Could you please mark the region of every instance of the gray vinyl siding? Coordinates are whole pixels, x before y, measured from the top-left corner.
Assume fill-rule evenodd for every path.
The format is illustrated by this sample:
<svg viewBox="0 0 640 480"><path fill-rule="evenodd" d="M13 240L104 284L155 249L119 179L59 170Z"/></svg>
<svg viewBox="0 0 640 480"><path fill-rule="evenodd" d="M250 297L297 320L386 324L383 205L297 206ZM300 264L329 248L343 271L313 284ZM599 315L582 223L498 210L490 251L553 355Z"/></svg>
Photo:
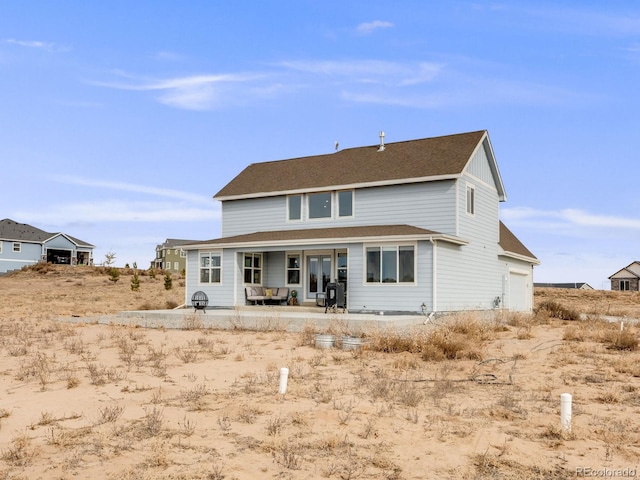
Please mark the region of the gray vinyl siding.
<svg viewBox="0 0 640 480"><path fill-rule="evenodd" d="M364 259L364 247L375 244L354 244L349 251L349 279L348 302L349 311L353 312L364 311L395 311L420 312L423 301L429 311L432 305L432 251L430 243L422 241L417 243L417 260L416 283L410 285L400 284L374 284L366 283L364 270L366 263Z"/></svg>
<svg viewBox="0 0 640 480"><path fill-rule="evenodd" d="M504 280L503 296L502 301L502 308L529 311L533 308L533 272L532 265L525 261L508 257L500 256L499 262ZM518 308L518 304L523 302L518 299L513 298L514 294L511 289L510 282L512 273L526 276L526 296L524 308Z"/></svg>
<svg viewBox="0 0 640 480"><path fill-rule="evenodd" d="M210 306L234 307L234 273L239 268L234 256L223 252L221 260L222 268L221 284L200 283L200 273L199 269L200 255L200 251L187 251L186 284L188 288L185 291L185 304L190 306L193 293L197 291L202 291L207 294ZM209 252L218 250L203 250L202 252Z"/></svg>
<svg viewBox="0 0 640 480"><path fill-rule="evenodd" d="M67 238L61 235L59 235L49 240L44 243L44 249L58 249L65 250L76 251L76 245Z"/></svg>
<svg viewBox="0 0 640 480"><path fill-rule="evenodd" d="M419 183L395 186L377 187L359 189L354 192L354 216L346 218L320 219L297 221L286 221L286 197L282 196L257 199L236 200L223 202L222 207L223 216L222 233L223 237L260 231L338 227L397 224L408 224L444 233L455 234L456 226L455 222L456 190L454 181L440 181L436 182ZM306 218L306 209L303 204L303 218Z"/></svg>
<svg viewBox="0 0 640 480"><path fill-rule="evenodd" d="M466 171L473 176L481 180L488 185L494 184L494 180L493 176L486 152L484 144L478 146L467 167Z"/></svg>
<svg viewBox="0 0 640 480"><path fill-rule="evenodd" d="M438 289L437 310L484 309L493 308L494 299L502 294L502 271L498 261L499 217L497 192L492 186L487 185L468 175L464 175L459 181L458 196L458 235L469 240L469 245L457 246L438 242L437 261ZM475 192L475 215L467 214L466 195L468 184L473 185Z"/></svg>
<svg viewBox="0 0 640 480"><path fill-rule="evenodd" d="M14 241L2 241L2 250L0 254L0 272L5 272L13 270L18 270L25 266L34 264L41 260L42 252L42 246L38 244L23 242L16 242L21 244L21 252L14 252L13 247Z"/></svg>

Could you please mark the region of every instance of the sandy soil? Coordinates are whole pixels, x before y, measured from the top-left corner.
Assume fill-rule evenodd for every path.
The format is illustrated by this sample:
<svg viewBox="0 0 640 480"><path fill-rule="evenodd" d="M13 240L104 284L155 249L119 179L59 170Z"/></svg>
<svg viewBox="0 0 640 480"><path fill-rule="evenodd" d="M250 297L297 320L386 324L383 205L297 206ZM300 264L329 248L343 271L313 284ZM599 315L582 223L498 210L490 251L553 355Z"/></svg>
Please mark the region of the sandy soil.
<svg viewBox="0 0 640 480"><path fill-rule="evenodd" d="M184 302L184 284L175 276L172 290L165 290L163 276L142 276L139 292L132 292L130 271L114 284L101 269L65 267L0 277L0 479L356 479L563 479L603 473L640 477L640 353L636 350L639 332L627 321L621 334L619 324L600 321L598 315L615 313L633 316L635 295L585 294L547 289L536 293L536 302L552 299L593 317L581 322L559 321L541 313L531 316L506 314L491 322L481 322L469 314L431 324L409 332L367 332L367 348L356 351L314 348L314 329L295 334L281 331L149 330L124 326L66 323L71 315L95 315L140 308L162 308ZM560 394L573 394L573 417L570 432L560 424ZM287 366L290 372L286 395L278 394L279 370ZM428 345L447 345L438 354ZM336 323L334 333L344 333Z"/></svg>

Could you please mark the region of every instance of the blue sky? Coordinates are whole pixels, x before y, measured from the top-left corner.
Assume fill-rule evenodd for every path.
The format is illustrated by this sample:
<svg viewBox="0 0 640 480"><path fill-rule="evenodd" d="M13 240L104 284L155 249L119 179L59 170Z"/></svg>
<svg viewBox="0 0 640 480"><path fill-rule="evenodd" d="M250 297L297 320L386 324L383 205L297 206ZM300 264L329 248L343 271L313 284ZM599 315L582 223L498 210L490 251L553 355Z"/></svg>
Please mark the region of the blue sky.
<svg viewBox="0 0 640 480"><path fill-rule="evenodd" d="M640 116L640 5L633 1L486 2L482 1L245 1L40 1L2 0L0 7L0 215L53 232L62 231L96 245L95 260L100 264L108 251L116 252L116 263L150 264L155 245L167 238L210 239L220 235L220 207L211 197L249 163L332 152L336 140L342 148L377 144L380 129L388 142L488 129L509 199L501 207L501 218L543 263L535 271L536 282L587 282L597 288L608 288L607 277L640 257L640 195L636 189Z"/></svg>

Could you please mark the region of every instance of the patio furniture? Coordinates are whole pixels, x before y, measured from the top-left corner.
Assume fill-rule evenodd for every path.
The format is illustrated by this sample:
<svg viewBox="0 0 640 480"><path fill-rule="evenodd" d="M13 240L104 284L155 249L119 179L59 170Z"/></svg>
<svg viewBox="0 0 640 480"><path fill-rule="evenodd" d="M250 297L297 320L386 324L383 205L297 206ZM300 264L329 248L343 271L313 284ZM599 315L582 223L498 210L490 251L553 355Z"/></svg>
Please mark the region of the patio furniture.
<svg viewBox="0 0 640 480"><path fill-rule="evenodd" d="M346 310L346 297L343 284L335 282L327 283L325 294L324 293L325 300L324 298L325 314L330 309L337 313L337 309L341 307L343 314Z"/></svg>
<svg viewBox="0 0 640 480"><path fill-rule="evenodd" d="M289 293L289 289L285 287L273 287L251 286L247 286L245 289L246 302L253 302L254 305L259 303L264 305L268 302L279 304L287 304Z"/></svg>
<svg viewBox="0 0 640 480"><path fill-rule="evenodd" d="M195 311L199 310L203 310L204 313L206 313L206 308L208 304L208 297L204 292L200 291L196 291L192 296L191 301L193 307L194 307Z"/></svg>

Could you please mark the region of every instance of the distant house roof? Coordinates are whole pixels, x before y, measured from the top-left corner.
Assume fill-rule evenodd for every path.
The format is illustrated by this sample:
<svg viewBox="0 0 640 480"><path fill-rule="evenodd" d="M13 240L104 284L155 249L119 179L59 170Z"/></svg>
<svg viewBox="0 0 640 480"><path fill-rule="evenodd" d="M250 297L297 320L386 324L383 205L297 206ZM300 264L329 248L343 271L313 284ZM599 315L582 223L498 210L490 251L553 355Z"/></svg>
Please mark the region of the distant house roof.
<svg viewBox="0 0 640 480"><path fill-rule="evenodd" d="M374 226L340 227L270 231L264 231L197 242L185 248L200 248L205 245L218 246L263 246L272 242L278 245L294 244L303 242L318 243L330 243L336 240L357 240L375 237L377 240L381 237L390 239L407 238L433 238L461 245L469 243L457 237L409 225L380 225Z"/></svg>
<svg viewBox="0 0 640 480"><path fill-rule="evenodd" d="M198 240L176 239L171 239L167 238L162 244L158 245L158 248L173 248L189 244L197 243L199 241Z"/></svg>
<svg viewBox="0 0 640 480"><path fill-rule="evenodd" d="M505 199L505 192L489 142L487 132L483 130L474 132L423 139L388 143L381 152L378 145L344 149L335 153L259 163L249 165L213 197L220 200L258 197L316 190L408 183L431 180L455 178L461 174L481 142L487 153L500 198Z"/></svg>
<svg viewBox="0 0 640 480"><path fill-rule="evenodd" d="M500 221L499 243L500 247L504 250L505 254L517 257L522 257L527 260L535 260L535 263L539 263L533 253L527 249L521 241Z"/></svg>
<svg viewBox="0 0 640 480"><path fill-rule="evenodd" d="M608 277L609 279L618 278L640 278L640 261L635 261Z"/></svg>
<svg viewBox="0 0 640 480"><path fill-rule="evenodd" d="M588 284L589 283L583 282L575 282L573 283L534 283L534 287L553 288L579 289L587 290L591 290L595 289Z"/></svg>
<svg viewBox="0 0 640 480"><path fill-rule="evenodd" d="M59 235L63 235L76 245L89 248L95 247L88 243L66 234L60 232L54 233L47 232L27 224L16 222L10 219L4 219L0 221L0 239L11 241L39 243L43 243L52 238Z"/></svg>

